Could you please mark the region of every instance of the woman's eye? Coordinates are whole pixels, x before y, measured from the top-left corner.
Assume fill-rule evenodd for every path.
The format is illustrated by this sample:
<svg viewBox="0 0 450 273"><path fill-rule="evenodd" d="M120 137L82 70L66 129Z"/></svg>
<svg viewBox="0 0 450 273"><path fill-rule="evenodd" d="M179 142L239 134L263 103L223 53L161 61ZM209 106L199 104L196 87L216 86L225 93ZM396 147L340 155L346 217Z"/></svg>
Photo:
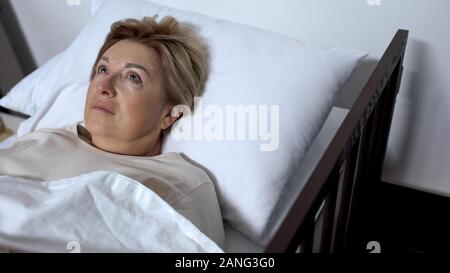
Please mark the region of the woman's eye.
<svg viewBox="0 0 450 273"><path fill-rule="evenodd" d="M97 70L97 73L105 73L107 69L106 68L104 65L100 65Z"/></svg>
<svg viewBox="0 0 450 273"><path fill-rule="evenodd" d="M128 75L128 78L134 82L137 83L142 83L142 81L140 77L136 74L134 73L132 73Z"/></svg>

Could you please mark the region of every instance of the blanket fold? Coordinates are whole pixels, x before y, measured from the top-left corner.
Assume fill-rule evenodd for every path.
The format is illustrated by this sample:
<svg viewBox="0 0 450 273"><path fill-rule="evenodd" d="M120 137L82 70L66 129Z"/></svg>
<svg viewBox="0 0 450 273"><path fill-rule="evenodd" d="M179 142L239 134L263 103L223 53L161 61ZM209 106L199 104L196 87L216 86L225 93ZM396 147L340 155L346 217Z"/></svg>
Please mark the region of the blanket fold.
<svg viewBox="0 0 450 273"><path fill-rule="evenodd" d="M176 211L153 191L134 180L119 174L107 171L100 171L48 182L40 182L22 177L0 176L0 246L14 251L33 252L224 252L193 224Z"/></svg>

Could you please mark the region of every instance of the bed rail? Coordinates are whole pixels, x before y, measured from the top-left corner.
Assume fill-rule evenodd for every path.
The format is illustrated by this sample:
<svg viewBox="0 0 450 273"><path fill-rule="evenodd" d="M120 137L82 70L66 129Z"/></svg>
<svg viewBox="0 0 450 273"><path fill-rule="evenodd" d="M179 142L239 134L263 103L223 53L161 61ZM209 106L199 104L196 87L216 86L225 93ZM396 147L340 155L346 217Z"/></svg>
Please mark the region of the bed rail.
<svg viewBox="0 0 450 273"><path fill-rule="evenodd" d="M404 56L408 37L408 31L400 29L395 35L340 127L280 226L267 246L265 252L276 252L327 253L361 251L367 242L362 242L359 235L363 226L363 217L366 205L364 203L368 194L375 183L379 183L396 99L401 80Z"/></svg>

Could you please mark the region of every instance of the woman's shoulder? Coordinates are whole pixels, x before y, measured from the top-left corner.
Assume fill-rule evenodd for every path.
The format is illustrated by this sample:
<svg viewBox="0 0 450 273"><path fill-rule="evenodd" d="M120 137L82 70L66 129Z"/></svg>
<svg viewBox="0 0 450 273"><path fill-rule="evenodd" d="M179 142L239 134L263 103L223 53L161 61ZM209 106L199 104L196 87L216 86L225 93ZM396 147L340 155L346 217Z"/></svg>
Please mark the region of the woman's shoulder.
<svg viewBox="0 0 450 273"><path fill-rule="evenodd" d="M64 136L74 136L76 131L76 128L77 124L73 124L58 128L40 128L36 130L23 135L22 136L18 138L18 141L22 140L35 139L46 137L59 136L57 135Z"/></svg>
<svg viewBox="0 0 450 273"><path fill-rule="evenodd" d="M209 183L213 184L208 170L204 167L183 153L173 152L168 152L166 153L162 153L160 156L169 161L173 164L174 168L177 168L180 173L183 173L183 177L189 177L197 179L197 184Z"/></svg>

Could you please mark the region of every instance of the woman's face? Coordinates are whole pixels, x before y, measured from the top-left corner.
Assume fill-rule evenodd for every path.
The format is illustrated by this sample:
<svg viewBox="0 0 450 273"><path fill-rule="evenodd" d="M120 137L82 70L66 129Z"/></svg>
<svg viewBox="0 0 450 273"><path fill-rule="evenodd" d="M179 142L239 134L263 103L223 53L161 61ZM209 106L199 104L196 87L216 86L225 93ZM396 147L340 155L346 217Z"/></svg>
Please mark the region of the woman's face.
<svg viewBox="0 0 450 273"><path fill-rule="evenodd" d="M100 59L96 67L96 73L89 85L84 114L86 127L93 137L99 137L116 141L131 142L145 138L152 139L152 135L159 135L161 129L165 129L164 118L171 106L164 103L163 84L158 54L155 50L139 43L128 40L122 40L110 47Z"/></svg>

